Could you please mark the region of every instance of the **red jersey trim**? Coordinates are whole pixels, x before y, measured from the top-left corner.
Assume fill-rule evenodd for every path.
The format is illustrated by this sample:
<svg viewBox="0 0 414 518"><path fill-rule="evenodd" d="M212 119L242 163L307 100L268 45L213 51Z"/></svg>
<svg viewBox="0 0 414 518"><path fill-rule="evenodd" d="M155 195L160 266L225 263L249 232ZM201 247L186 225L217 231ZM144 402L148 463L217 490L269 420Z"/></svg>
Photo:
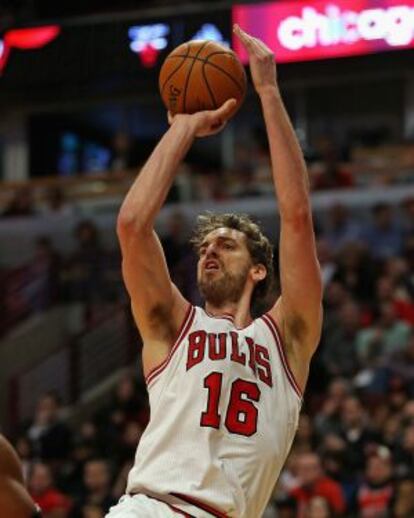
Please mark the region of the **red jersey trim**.
<svg viewBox="0 0 414 518"><path fill-rule="evenodd" d="M170 493L171 495L184 501L202 510L207 512L216 518L228 518L228 516L219 510L215 509L208 505L192 497L178 493Z"/></svg>
<svg viewBox="0 0 414 518"><path fill-rule="evenodd" d="M276 323L269 313L265 313L261 318L267 325L273 336L275 340L282 364L288 379L292 387L298 396L302 401L303 395L302 391L293 374L289 365L284 348L283 343L280 332Z"/></svg>
<svg viewBox="0 0 414 518"><path fill-rule="evenodd" d="M170 504L166 503L173 511L185 517L186 518L195 518L194 516L187 513Z"/></svg>
<svg viewBox="0 0 414 518"><path fill-rule="evenodd" d="M178 333L177 338L168 355L166 359L159 365L150 371L145 379L148 386L167 366L178 347L187 333L192 324L195 314L195 307L190 304L188 310L181 326Z"/></svg>

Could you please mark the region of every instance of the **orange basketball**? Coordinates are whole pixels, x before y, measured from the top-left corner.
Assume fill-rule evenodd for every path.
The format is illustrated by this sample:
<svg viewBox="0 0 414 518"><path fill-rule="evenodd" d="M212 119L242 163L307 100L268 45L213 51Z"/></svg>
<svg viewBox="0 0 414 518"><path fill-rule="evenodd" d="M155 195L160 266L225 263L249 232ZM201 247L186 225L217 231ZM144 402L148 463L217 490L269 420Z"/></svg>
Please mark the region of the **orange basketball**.
<svg viewBox="0 0 414 518"><path fill-rule="evenodd" d="M237 102L232 115L238 110L244 99L246 91L246 75L242 64L233 51L215 42L206 40L198 40L185 43L179 46L168 55L162 66L159 77L159 85L161 96L166 107L172 114L181 113L194 113L198 111L215 109L221 106L227 99L234 98Z"/></svg>

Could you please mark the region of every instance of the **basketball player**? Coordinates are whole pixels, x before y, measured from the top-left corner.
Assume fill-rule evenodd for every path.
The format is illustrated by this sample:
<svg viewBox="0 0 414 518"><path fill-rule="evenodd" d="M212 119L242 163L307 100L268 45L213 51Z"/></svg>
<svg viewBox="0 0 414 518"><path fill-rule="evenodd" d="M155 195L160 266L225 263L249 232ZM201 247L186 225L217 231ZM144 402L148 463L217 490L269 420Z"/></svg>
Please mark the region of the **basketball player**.
<svg viewBox="0 0 414 518"><path fill-rule="evenodd" d="M41 513L31 498L24 486L22 471L19 459L16 453L8 441L0 433L0 518L41 518Z"/></svg>
<svg viewBox="0 0 414 518"><path fill-rule="evenodd" d="M108 518L222 517L257 518L261 516L289 451L296 429L311 358L319 341L321 325L321 276L316 256L306 168L298 143L282 102L276 79L276 69L271 51L260 41L235 26L235 32L248 51L253 82L262 106L269 141L273 176L281 221L280 248L281 296L269 312L253 321L250 310L252 303L266 295L272 276L272 255L270 243L247 217L234 215L202 216L195 239L199 257L197 274L199 287L205 299L205 308L194 307L185 300L171 280L154 224L174 179L178 167L196 137L211 135L222 129L234 105L232 99L216 110L170 117L171 126L154 150L126 197L119 214L118 231L123 257L123 276L131 298L132 310L143 340L143 366L149 393L151 418L138 446L135 463L129 475L126 494L108 514Z"/></svg>

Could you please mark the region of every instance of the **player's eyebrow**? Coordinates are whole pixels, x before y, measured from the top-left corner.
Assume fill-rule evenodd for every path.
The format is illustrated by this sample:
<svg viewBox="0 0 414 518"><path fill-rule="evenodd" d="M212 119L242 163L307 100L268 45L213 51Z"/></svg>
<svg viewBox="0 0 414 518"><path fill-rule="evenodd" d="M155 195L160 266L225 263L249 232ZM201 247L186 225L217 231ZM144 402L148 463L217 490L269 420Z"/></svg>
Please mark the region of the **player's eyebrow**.
<svg viewBox="0 0 414 518"><path fill-rule="evenodd" d="M234 244L236 244L237 243L235 239L231 237L225 236L219 236L215 239L217 239L217 241L222 242L228 241ZM199 249L201 249L209 245L210 241L209 240L205 240L200 244Z"/></svg>

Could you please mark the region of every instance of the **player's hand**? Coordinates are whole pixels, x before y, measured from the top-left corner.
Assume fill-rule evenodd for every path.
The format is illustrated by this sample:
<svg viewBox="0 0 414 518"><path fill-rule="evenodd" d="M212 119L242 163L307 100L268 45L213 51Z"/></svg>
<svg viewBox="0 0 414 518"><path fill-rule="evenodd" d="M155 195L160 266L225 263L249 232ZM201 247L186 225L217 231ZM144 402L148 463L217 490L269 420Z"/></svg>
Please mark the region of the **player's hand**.
<svg viewBox="0 0 414 518"><path fill-rule="evenodd" d="M191 124L195 137L205 137L219 133L225 126L227 122L234 110L236 103L236 99L228 99L222 106L215 110L210 110L198 112L191 114L179 114L173 115L168 111L168 120L170 125L174 124L175 122L184 121Z"/></svg>
<svg viewBox="0 0 414 518"><path fill-rule="evenodd" d="M268 88L275 88L277 85L277 81L276 66L273 52L259 39L253 37L245 32L235 23L233 30L237 37L238 37L248 53L251 75L254 86L256 90L259 94Z"/></svg>

